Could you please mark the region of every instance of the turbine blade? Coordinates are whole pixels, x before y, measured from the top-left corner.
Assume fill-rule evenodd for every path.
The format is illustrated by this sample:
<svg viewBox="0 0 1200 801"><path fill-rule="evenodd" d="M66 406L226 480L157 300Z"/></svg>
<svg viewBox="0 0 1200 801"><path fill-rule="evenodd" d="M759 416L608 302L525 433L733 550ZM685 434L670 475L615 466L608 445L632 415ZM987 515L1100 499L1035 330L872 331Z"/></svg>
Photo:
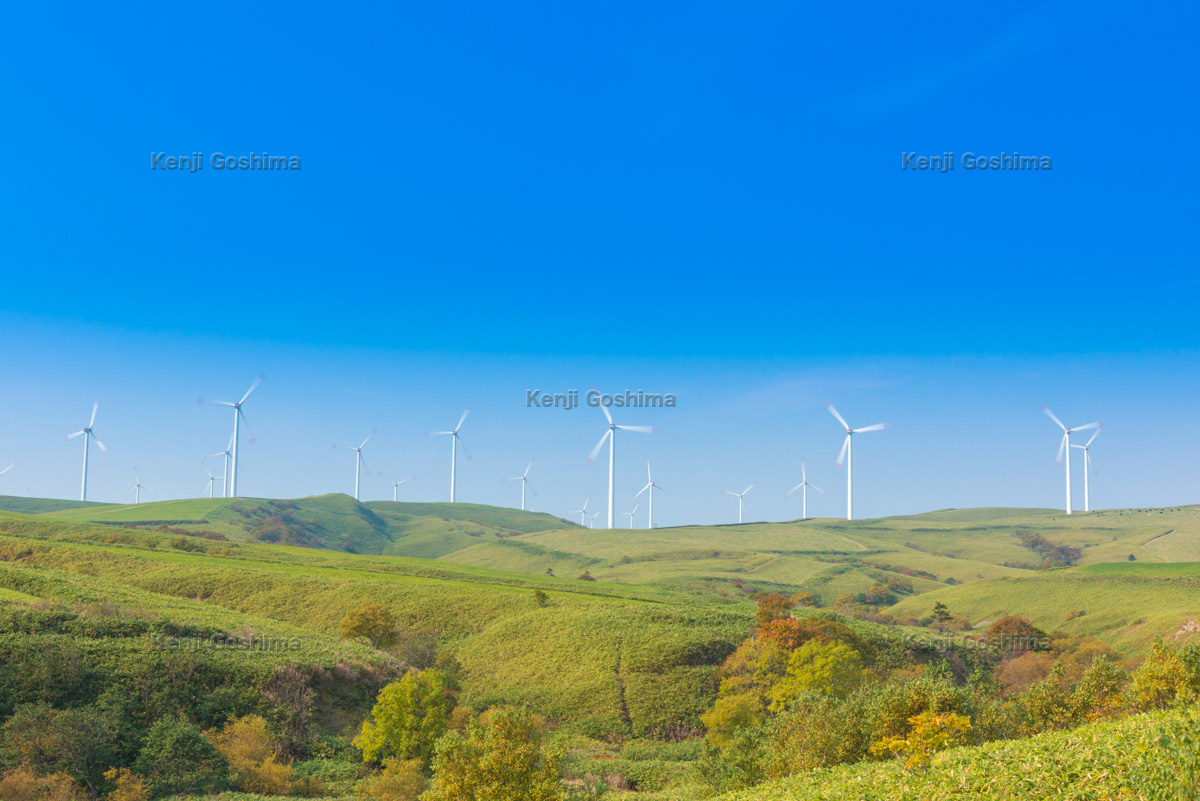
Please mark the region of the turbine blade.
<svg viewBox="0 0 1200 801"><path fill-rule="evenodd" d="M1079 431L1097 428L1101 425L1099 421L1095 421L1072 429L1074 431Z"/></svg>
<svg viewBox="0 0 1200 801"><path fill-rule="evenodd" d="M87 425L90 429L94 424L98 409L98 399L94 403L89 424Z"/></svg>
<svg viewBox="0 0 1200 801"><path fill-rule="evenodd" d="M523 478L527 477L528 473L532 466L534 460L532 458L526 468L526 469L522 475L522 479Z"/></svg>
<svg viewBox="0 0 1200 801"><path fill-rule="evenodd" d="M600 407L604 414L609 424L612 425L613 423L613 419L611 414L608 408L601 402Z"/></svg>
<svg viewBox="0 0 1200 801"><path fill-rule="evenodd" d="M362 443L359 447L360 451L369 441L375 435L376 431L374 428L369 435L364 439Z"/></svg>
<svg viewBox="0 0 1200 801"><path fill-rule="evenodd" d="M236 404L232 402L209 400L203 398L199 398L197 403L204 405L212 405L230 407L236 406Z"/></svg>
<svg viewBox="0 0 1200 801"><path fill-rule="evenodd" d="M653 485L649 483L646 485L633 496L636 499L644 493Z"/></svg>
<svg viewBox="0 0 1200 801"><path fill-rule="evenodd" d="M647 459L647 468L648 482L652 483L652 481L650 465L649 461Z"/></svg>
<svg viewBox="0 0 1200 801"><path fill-rule="evenodd" d="M469 460L473 460L473 456L465 444L465 443L460 435L455 434L455 438Z"/></svg>
<svg viewBox="0 0 1200 801"><path fill-rule="evenodd" d="M726 490L724 490L724 493L727 494L737 497L738 493L732 491Z"/></svg>
<svg viewBox="0 0 1200 801"><path fill-rule="evenodd" d="M470 410L470 407L467 407L464 411L453 431L456 432L460 429L464 422Z"/></svg>
<svg viewBox="0 0 1200 801"><path fill-rule="evenodd" d="M853 430L854 433L861 433L887 429L888 427L889 423L880 423L874 425Z"/></svg>
<svg viewBox="0 0 1200 801"><path fill-rule="evenodd" d="M831 413L842 425L845 429L849 430L850 427L832 404L827 402L826 407Z"/></svg>
<svg viewBox="0 0 1200 801"><path fill-rule="evenodd" d="M1085 448L1090 447L1090 446L1100 434L1103 429L1101 425L1086 443Z"/></svg>
<svg viewBox="0 0 1200 801"><path fill-rule="evenodd" d="M806 482L806 463L802 458L802 482Z"/></svg>
<svg viewBox="0 0 1200 801"><path fill-rule="evenodd" d="M740 494L743 495L748 494L749 491L755 486L753 482Z"/></svg>
<svg viewBox="0 0 1200 801"><path fill-rule="evenodd" d="M649 426L633 426L617 425L616 428L623 430L644 433L656 433L656 428Z"/></svg>
<svg viewBox="0 0 1200 801"><path fill-rule="evenodd" d="M426 436L451 435L455 433L454 431L431 431L427 432Z"/></svg>
<svg viewBox="0 0 1200 801"><path fill-rule="evenodd" d="M1069 434L1065 432L1063 436L1060 440L1060 444L1055 461L1056 464L1062 464L1064 452L1068 443Z"/></svg>
<svg viewBox="0 0 1200 801"><path fill-rule="evenodd" d="M827 494L826 491L814 485L811 484L807 485L821 494L823 495Z"/></svg>
<svg viewBox="0 0 1200 801"><path fill-rule="evenodd" d="M847 434L842 447L836 460L836 465L840 467L844 462L847 450L850 444L850 435Z"/></svg>
<svg viewBox="0 0 1200 801"><path fill-rule="evenodd" d="M11 470L15 466L15 462L14 462L0 471L0 476L2 476Z"/></svg>
<svg viewBox="0 0 1200 801"><path fill-rule="evenodd" d="M92 434L92 439L99 448L103 454L108 452L107 447Z"/></svg>
<svg viewBox="0 0 1200 801"><path fill-rule="evenodd" d="M806 482L802 482L791 489L785 493L785 497L789 497L804 486Z"/></svg>
<svg viewBox="0 0 1200 801"><path fill-rule="evenodd" d="M1065 431L1067 430L1065 426L1046 406L1041 406L1043 412L1058 425L1061 429Z"/></svg>
<svg viewBox="0 0 1200 801"><path fill-rule="evenodd" d="M75 438L86 433L82 430L79 430L67 435L66 439L70 440Z"/></svg>
<svg viewBox="0 0 1200 801"><path fill-rule="evenodd" d="M243 404L262 382L265 377L266 376L260 373L238 403L238 405Z"/></svg>
<svg viewBox="0 0 1200 801"><path fill-rule="evenodd" d="M607 440L611 436L612 430L608 429L604 434L588 456L586 460L589 464L594 462L600 451Z"/></svg>
<svg viewBox="0 0 1200 801"><path fill-rule="evenodd" d="M652 492L657 491L665 492L670 495L670 493L658 484L653 484Z"/></svg>

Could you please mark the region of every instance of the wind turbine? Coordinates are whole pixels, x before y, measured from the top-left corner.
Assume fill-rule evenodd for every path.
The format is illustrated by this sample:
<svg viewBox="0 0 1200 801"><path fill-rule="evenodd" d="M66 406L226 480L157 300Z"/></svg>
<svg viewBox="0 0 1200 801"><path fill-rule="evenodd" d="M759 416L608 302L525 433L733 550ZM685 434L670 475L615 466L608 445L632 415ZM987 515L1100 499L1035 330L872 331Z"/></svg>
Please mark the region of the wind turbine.
<svg viewBox="0 0 1200 801"><path fill-rule="evenodd" d="M209 477L207 484L207 498L214 498L214 491L213 486L218 477L213 474L206 464L201 463Z"/></svg>
<svg viewBox="0 0 1200 801"><path fill-rule="evenodd" d="M202 397L197 401L202 404L216 405L234 408L234 424L231 442L231 462L232 466L227 497L238 497L237 482L238 478L240 427L245 420L245 416L242 407L248 398L262 382L265 376L260 374L239 401L235 402L219 401L205 401Z"/></svg>
<svg viewBox="0 0 1200 801"><path fill-rule="evenodd" d="M738 522L740 525L743 521L743 514L744 496L753 488L754 484L752 483L741 493L725 490L724 493L732 495L738 498Z"/></svg>
<svg viewBox="0 0 1200 801"><path fill-rule="evenodd" d="M140 504L140 491L143 489L150 489L141 483L137 468L134 468L135 474L135 486L126 494L135 494L134 504Z"/></svg>
<svg viewBox="0 0 1200 801"><path fill-rule="evenodd" d="M634 523L634 516L640 505L641 504L636 504L632 510L623 514L629 518L629 524L628 528L631 529L635 528Z"/></svg>
<svg viewBox="0 0 1200 801"><path fill-rule="evenodd" d="M372 430L359 446L341 446L341 448L356 452L355 486L354 495L355 500L359 500L360 496L360 479L361 469L364 463L362 455L362 451L365 446L377 431Z"/></svg>
<svg viewBox="0 0 1200 801"><path fill-rule="evenodd" d="M94 435L93 428L98 408L98 399L94 404L89 423L77 431L66 436L68 440L73 439L82 435L84 439L83 461L81 495L81 501L86 501L88 466L89 444L93 439L103 454L107 452L107 448Z"/></svg>
<svg viewBox="0 0 1200 801"><path fill-rule="evenodd" d="M528 473L534 461L531 459L522 475L505 479L509 481L521 481L521 510L525 512L526 506L526 488L528 483L527 478ZM533 492L536 496L536 491Z"/></svg>
<svg viewBox="0 0 1200 801"><path fill-rule="evenodd" d="M575 514L577 513L581 515L581 525L586 525L586 512L590 499L589 495L585 500L585 502L580 510L571 510L570 514Z"/></svg>
<svg viewBox="0 0 1200 801"><path fill-rule="evenodd" d="M789 497L798 490L803 490L802 495L802 519L807 519L807 493L809 486L823 495L827 493L823 490L807 481L805 463L802 459L802 482L791 489L785 495Z"/></svg>
<svg viewBox="0 0 1200 801"><path fill-rule="evenodd" d="M1100 422L1094 422L1074 428L1067 428L1046 406L1042 406L1043 412L1059 426L1063 432L1056 460L1056 464L1065 462L1066 491L1065 504L1065 511L1068 515L1072 514L1071 479L1071 462L1069 446L1070 442L1070 434L1074 431L1080 431L1100 427Z"/></svg>
<svg viewBox="0 0 1200 801"><path fill-rule="evenodd" d="M633 497L635 499L644 493L648 492L649 506L648 511L649 515L648 520L648 529L653 529L653 497L655 491L667 492L665 489L655 483L651 477L650 464L647 460L647 465L648 483Z"/></svg>
<svg viewBox="0 0 1200 801"><path fill-rule="evenodd" d="M607 529L613 529L615 508L614 503L614 486L615 430L621 430L645 433L655 433L657 428L645 426L628 426L615 424L607 407L601 403L601 408L608 421L608 428L587 459L588 464L593 463L607 439L609 443L609 470Z"/></svg>
<svg viewBox="0 0 1200 801"><path fill-rule="evenodd" d="M599 516L600 512L598 511L586 516L588 520L587 528L594 528L594 522L595 518Z"/></svg>
<svg viewBox="0 0 1200 801"><path fill-rule="evenodd" d="M852 429L830 402L825 406L844 428L846 433L846 439L835 463L840 467L845 462L847 470L847 520L853 520L852 450L852 436L856 434L886 429L890 424L882 423L856 429Z"/></svg>
<svg viewBox="0 0 1200 801"><path fill-rule="evenodd" d="M393 485L393 502L396 502L398 498L398 487L416 478L414 476L398 481L393 481L385 475L380 474Z"/></svg>
<svg viewBox="0 0 1200 801"><path fill-rule="evenodd" d="M1090 512L1090 500L1089 477L1092 467L1092 462L1089 449L1092 444L1102 431L1103 425L1101 424L1089 439L1085 445L1071 445L1071 447L1077 448L1083 450L1084 460L1084 512Z"/></svg>
<svg viewBox="0 0 1200 801"><path fill-rule="evenodd" d="M470 410L470 406L466 408L454 429L450 431L444 431L430 432L430 435L450 435L451 448L450 503L455 502L456 479L456 456L457 446L461 443L468 460L472 458L470 454L458 433Z"/></svg>
<svg viewBox="0 0 1200 801"><path fill-rule="evenodd" d="M15 462L9 465L2 470L0 470L0 479L15 466Z"/></svg>
<svg viewBox="0 0 1200 801"><path fill-rule="evenodd" d="M223 473L221 477L222 483L222 498L228 497L227 483L230 471L230 461L233 443L233 436L232 434L226 448L221 452L210 454L207 458L211 458L222 457Z"/></svg>

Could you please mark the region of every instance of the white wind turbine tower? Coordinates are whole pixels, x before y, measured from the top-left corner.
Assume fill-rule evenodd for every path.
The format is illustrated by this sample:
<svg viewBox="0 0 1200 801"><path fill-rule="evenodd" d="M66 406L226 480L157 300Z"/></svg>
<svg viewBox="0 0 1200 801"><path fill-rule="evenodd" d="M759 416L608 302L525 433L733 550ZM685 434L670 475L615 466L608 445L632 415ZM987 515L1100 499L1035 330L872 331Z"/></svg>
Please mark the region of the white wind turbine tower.
<svg viewBox="0 0 1200 801"><path fill-rule="evenodd" d="M740 493L734 492L735 491L723 490L727 494L732 495L738 498L738 522L739 524L743 523L743 518L744 496L753 488L754 484L752 482L745 490Z"/></svg>
<svg viewBox="0 0 1200 801"><path fill-rule="evenodd" d="M398 501L398 487L416 478L414 476L398 481L393 481L385 475L382 474L384 479L393 485L393 502Z"/></svg>
<svg viewBox="0 0 1200 801"><path fill-rule="evenodd" d="M1101 432L1103 426L1102 423L1084 445L1071 445L1071 447L1077 448L1083 450L1084 460L1084 512L1090 512L1090 498L1089 475L1092 469L1092 460L1090 456L1090 447Z"/></svg>
<svg viewBox="0 0 1200 801"><path fill-rule="evenodd" d="M587 526L589 528L594 528L594 522L595 518L599 516L600 512L598 511L586 516L588 521Z"/></svg>
<svg viewBox="0 0 1200 801"><path fill-rule="evenodd" d="M214 485L218 477L214 475L204 462L201 463L209 477L207 484L207 498L214 498Z"/></svg>
<svg viewBox="0 0 1200 801"><path fill-rule="evenodd" d="M240 426L245 422L245 416L242 407L248 398L262 382L265 376L260 374L239 401L235 402L219 401L205 401L202 397L197 401L201 404L205 403L234 408L234 424L231 442L231 464L232 468L230 472L229 488L227 497L237 497L238 493L237 488L239 454Z"/></svg>
<svg viewBox="0 0 1200 801"><path fill-rule="evenodd" d="M640 505L641 504L635 504L634 508L630 512L622 513L629 518L629 522L628 529L635 529L634 522L634 517Z"/></svg>
<svg viewBox="0 0 1200 801"><path fill-rule="evenodd" d="M1060 445L1055 464L1065 462L1066 491L1065 502L1065 511L1068 515L1072 514L1071 479L1071 459L1069 446L1070 442L1070 434L1074 431L1080 431L1100 427L1100 422L1094 422L1074 428L1068 428L1044 405L1041 410L1062 429L1063 435L1060 441Z"/></svg>
<svg viewBox="0 0 1200 801"><path fill-rule="evenodd" d="M607 439L609 443L609 469L607 528L613 530L615 512L614 495L615 479L614 475L615 453L615 431L620 430L644 433L655 433L657 428L645 426L636 426L616 425L607 407L601 404L601 408L608 421L608 428L587 459L588 464L593 463Z"/></svg>
<svg viewBox="0 0 1200 801"><path fill-rule="evenodd" d="M95 401L89 423L78 431L67 435L68 440L82 435L84 439L83 461L81 495L81 501L86 501L89 448L89 442L93 439L103 454L107 452L107 448L94 435L93 428L98 408L98 401Z"/></svg>
<svg viewBox="0 0 1200 801"><path fill-rule="evenodd" d="M456 454L458 445L462 444L463 449L468 458L472 458L470 454L458 433L470 410L469 406L463 413L458 423L452 431L444 431L430 432L430 435L450 435L451 448L450 503L455 502L456 480Z"/></svg>
<svg viewBox="0 0 1200 801"><path fill-rule="evenodd" d="M586 513L590 499L589 495L585 500L585 502L579 510L572 510L568 513L573 514L577 513L581 515L581 525L586 525Z"/></svg>
<svg viewBox="0 0 1200 801"><path fill-rule="evenodd" d="M526 511L526 490L528 482L527 475L533 464L533 460L531 459L522 475L505 479L509 481L517 481L521 482L521 510ZM533 492L536 496L536 491Z"/></svg>
<svg viewBox="0 0 1200 801"><path fill-rule="evenodd" d="M230 472L230 461L232 452L233 440L232 434L226 448L221 452L210 454L207 458L222 457L223 473L221 477L222 485L222 498L228 497L227 483Z"/></svg>
<svg viewBox="0 0 1200 801"><path fill-rule="evenodd" d="M134 504L140 504L140 491L143 489L150 489L141 483L137 468L134 468L135 476L135 484L127 494L134 494L135 496Z"/></svg>
<svg viewBox="0 0 1200 801"><path fill-rule="evenodd" d="M880 430L888 428L889 423L882 423L856 429L852 429L830 402L825 406L844 428L846 433L846 437L842 448L836 461L837 466L841 466L844 460L847 470L847 520L853 520L852 450L852 436L856 434Z"/></svg>
<svg viewBox="0 0 1200 801"><path fill-rule="evenodd" d="M804 460L802 460L802 482L791 489L785 494L789 497L798 490L803 490L802 495L802 519L808 519L807 510L807 492L810 487L823 495L827 493L823 490L807 481L806 472L806 466Z"/></svg>
<svg viewBox="0 0 1200 801"><path fill-rule="evenodd" d="M648 492L649 505L648 506L648 529L653 529L653 497L655 491L667 492L666 490L654 482L651 476L650 464L647 460L647 466L648 482L639 492L635 494L634 499Z"/></svg>
<svg viewBox="0 0 1200 801"><path fill-rule="evenodd" d="M376 430L372 430L359 446L339 446L343 449L354 451L356 455L355 482L354 496L355 500L360 500L360 479L361 469L364 463L362 451L365 446L375 434Z"/></svg>

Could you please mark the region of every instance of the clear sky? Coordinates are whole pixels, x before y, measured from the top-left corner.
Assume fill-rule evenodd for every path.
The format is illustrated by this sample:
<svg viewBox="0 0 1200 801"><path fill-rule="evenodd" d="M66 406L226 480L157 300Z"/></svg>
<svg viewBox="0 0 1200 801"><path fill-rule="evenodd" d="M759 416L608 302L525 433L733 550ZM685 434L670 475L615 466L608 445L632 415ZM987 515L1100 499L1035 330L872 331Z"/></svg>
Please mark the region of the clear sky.
<svg viewBox="0 0 1200 801"><path fill-rule="evenodd" d="M561 514L605 493L604 465L583 463L604 426L599 410L527 410L526 389L674 392L678 408L618 414L618 422L659 426L657 435L626 434L619 443L618 511L630 509L649 457L667 494L655 506L659 523L733 520L737 502L720 491L758 484L746 500L749 519L798 517L799 500L783 498L807 456L811 479L831 494L809 502L813 515L844 511L844 474L833 466L842 435L822 404L832 400L854 426L889 420L893 428L855 440L856 511L868 516L978 505L1058 505L1063 492L1055 426L1037 409L1044 402L1069 424L1106 420L1095 447L1094 506L1166 505L1198 501L1197 205L1195 7L1019 2L1000 10L951 5L807 8L791 4L317 4L8 8L0 31L0 443L1 493L72 497L78 493L79 441L64 442L100 398L96 432L112 451L92 459L91 498L120 501L137 465L158 499L197 494L206 482L199 458L224 446L230 422L225 411L196 405L196 396L236 399L260 371L268 378L246 407L256 444L244 450L242 492L277 497L352 489L353 456L330 448L380 432L367 449L366 497L391 497L379 472L416 477L403 497L441 500L447 493L448 445L425 437L474 407L462 434L476 459L460 462L460 499L514 504L518 488L502 482L533 458L534 507ZM965 153L1048 156L1050 171L966 170ZM219 171L212 155L297 156L299 171ZM206 164L199 172L152 170L152 153L198 153ZM950 172L904 170L903 153L955 154Z"/></svg>

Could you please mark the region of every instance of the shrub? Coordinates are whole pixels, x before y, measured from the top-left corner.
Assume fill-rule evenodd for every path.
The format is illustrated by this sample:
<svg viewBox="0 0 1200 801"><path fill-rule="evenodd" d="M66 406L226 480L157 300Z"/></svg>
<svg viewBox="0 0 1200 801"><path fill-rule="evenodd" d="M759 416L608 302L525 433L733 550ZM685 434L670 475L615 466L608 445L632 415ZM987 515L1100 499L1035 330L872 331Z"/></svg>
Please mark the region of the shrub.
<svg viewBox="0 0 1200 801"><path fill-rule="evenodd" d="M540 608L547 606L549 602L549 595L542 590L539 589L534 592L534 601L536 606Z"/></svg>
<svg viewBox="0 0 1200 801"><path fill-rule="evenodd" d="M7 801L86 801L88 794L67 775L63 773L56 773L46 776L40 776L27 766L21 766L8 771L0 776L0 799Z"/></svg>
<svg viewBox="0 0 1200 801"><path fill-rule="evenodd" d="M784 594L774 593L761 593L757 599L757 608L756 612L757 622L760 627L772 621L789 616L789 612L796 604Z"/></svg>
<svg viewBox="0 0 1200 801"><path fill-rule="evenodd" d="M427 782L422 770L421 760L402 760L390 757L384 760L382 772L376 776L361 782L359 786L359 794L378 801L416 801L426 788Z"/></svg>
<svg viewBox="0 0 1200 801"><path fill-rule="evenodd" d="M858 651L842 643L825 643L812 638L794 651L789 659L787 673L770 691L771 709L777 711L786 707L803 692L815 692L836 697L844 697L859 686L868 674L862 663L862 658Z"/></svg>
<svg viewBox="0 0 1200 801"><path fill-rule="evenodd" d="M1130 701L1136 710L1165 709L1177 703L1186 703L1195 699L1196 695L1193 679L1183 656L1160 641L1155 641L1150 654L1135 673L1129 691Z"/></svg>
<svg viewBox="0 0 1200 801"><path fill-rule="evenodd" d="M762 704L758 697L751 693L739 693L718 698L711 709L701 716L701 720L708 729L707 739L714 745L720 747L727 745L732 735L737 731L755 726L763 720Z"/></svg>
<svg viewBox="0 0 1200 801"><path fill-rule="evenodd" d="M104 773L104 778L115 787L105 796L106 801L150 801L150 791L141 777L131 773L127 768L113 768Z"/></svg>
<svg viewBox="0 0 1200 801"><path fill-rule="evenodd" d="M339 633L342 637L350 639L364 637L374 648L387 648L396 644L399 638L399 633L393 618L387 610L371 602L365 602L356 609L346 614L339 625Z"/></svg>
<svg viewBox="0 0 1200 801"><path fill-rule="evenodd" d="M970 718L954 713L941 714L927 711L909 719L911 729L905 737L890 737L875 743L871 747L871 752L877 755L889 753L904 759L906 768L910 770L917 770L927 766L935 753L960 743L971 728Z"/></svg>
<svg viewBox="0 0 1200 801"><path fill-rule="evenodd" d="M290 766L277 762L275 743L268 730L266 719L256 715L250 715L229 722L220 732L211 731L204 734L228 764L231 783L239 790L267 795L289 795L296 789L296 778Z"/></svg>

